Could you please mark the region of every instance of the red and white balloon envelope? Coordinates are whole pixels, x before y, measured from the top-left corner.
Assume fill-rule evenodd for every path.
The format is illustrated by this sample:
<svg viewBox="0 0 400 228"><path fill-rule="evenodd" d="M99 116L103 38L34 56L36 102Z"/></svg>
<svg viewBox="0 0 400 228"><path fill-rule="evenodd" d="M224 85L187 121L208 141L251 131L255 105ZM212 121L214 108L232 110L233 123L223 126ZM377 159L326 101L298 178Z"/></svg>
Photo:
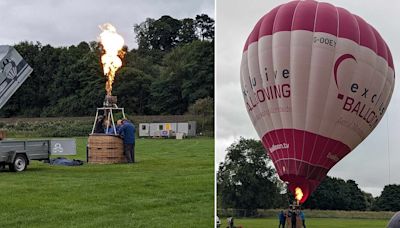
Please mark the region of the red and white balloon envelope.
<svg viewBox="0 0 400 228"><path fill-rule="evenodd" d="M246 41L242 57L240 77L243 96L249 116L272 160L281 180L288 182L288 187L293 194L297 193L300 203L304 202L326 176L329 170L369 135L383 117L392 95L395 79L393 60L389 48L378 32L364 20L342 8L326 3L311 1L292 1L274 8L259 20Z"/></svg>

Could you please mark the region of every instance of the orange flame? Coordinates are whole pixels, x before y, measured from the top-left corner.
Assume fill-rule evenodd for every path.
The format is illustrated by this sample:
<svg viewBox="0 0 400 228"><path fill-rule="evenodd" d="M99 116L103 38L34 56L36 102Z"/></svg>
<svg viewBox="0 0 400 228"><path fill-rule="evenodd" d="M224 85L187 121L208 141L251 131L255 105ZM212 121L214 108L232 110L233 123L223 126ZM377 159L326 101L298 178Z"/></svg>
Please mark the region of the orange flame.
<svg viewBox="0 0 400 228"><path fill-rule="evenodd" d="M302 188L296 187L295 190L295 197L298 202L302 200L301 199L303 198L303 193L301 189Z"/></svg>
<svg viewBox="0 0 400 228"><path fill-rule="evenodd" d="M112 89L112 85L114 81L116 71L122 66L122 61L119 54L122 50L124 44L124 40L121 35L116 32L116 28L112 25L107 23L100 26L102 32L100 35L100 41L102 45L105 52L101 57L101 61L103 65L103 71L107 78L106 87L107 95L111 95Z"/></svg>

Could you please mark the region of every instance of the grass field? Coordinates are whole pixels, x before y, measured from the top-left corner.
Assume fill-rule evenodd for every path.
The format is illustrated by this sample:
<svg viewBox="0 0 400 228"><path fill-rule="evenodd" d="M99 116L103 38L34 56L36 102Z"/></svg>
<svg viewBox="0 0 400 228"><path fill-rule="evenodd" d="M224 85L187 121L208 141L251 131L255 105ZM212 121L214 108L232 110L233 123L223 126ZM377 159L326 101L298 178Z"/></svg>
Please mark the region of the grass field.
<svg viewBox="0 0 400 228"><path fill-rule="evenodd" d="M33 162L26 171L19 173L14 173L7 171L0 171L0 208L1 227L135 227L213 227L214 205L213 199L214 189L214 152L214 140L210 138L198 138L200 139L175 140L138 139L136 143L136 155L137 163L130 165L125 164L107 165L94 165L88 164L78 167L51 166L40 162ZM78 155L73 158L85 160L86 138L77 138Z"/></svg>
<svg viewBox="0 0 400 228"><path fill-rule="evenodd" d="M386 227L388 220L380 219L341 219L337 218L333 219L325 218L306 218L306 226L309 228L373 228ZM271 228L278 227L279 223L277 219L271 218L266 219L266 218L247 218L245 219L235 219L235 226L238 227L239 225L245 228L268 228L273 227ZM221 227L223 228L227 227L226 218L221 219L222 224Z"/></svg>
<svg viewBox="0 0 400 228"><path fill-rule="evenodd" d="M395 213L390 211L354 211L332 210L317 210L303 209L303 211L308 218L328 218L351 219L377 219L390 220ZM264 218L275 218L279 214L282 209L257 209L257 217ZM221 217L228 217L233 216L234 218L241 209L218 209L217 214Z"/></svg>

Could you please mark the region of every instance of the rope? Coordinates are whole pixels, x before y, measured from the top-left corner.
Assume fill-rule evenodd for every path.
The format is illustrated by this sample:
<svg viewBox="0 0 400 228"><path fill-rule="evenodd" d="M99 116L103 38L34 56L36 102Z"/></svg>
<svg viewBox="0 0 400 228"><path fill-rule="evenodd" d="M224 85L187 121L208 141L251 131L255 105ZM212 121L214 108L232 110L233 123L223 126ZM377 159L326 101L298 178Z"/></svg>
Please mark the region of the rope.
<svg viewBox="0 0 400 228"><path fill-rule="evenodd" d="M392 183L391 182L391 178L390 163L390 141L389 134L390 136L389 125L389 110L387 110L387 144L388 160L388 179L389 183L388 184Z"/></svg>

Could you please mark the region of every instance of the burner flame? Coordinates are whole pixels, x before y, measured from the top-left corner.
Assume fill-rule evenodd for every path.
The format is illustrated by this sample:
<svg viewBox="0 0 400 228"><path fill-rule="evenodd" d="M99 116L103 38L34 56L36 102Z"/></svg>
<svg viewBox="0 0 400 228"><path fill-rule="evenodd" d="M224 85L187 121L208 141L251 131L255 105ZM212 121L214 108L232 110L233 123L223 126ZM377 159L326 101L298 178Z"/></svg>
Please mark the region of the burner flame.
<svg viewBox="0 0 400 228"><path fill-rule="evenodd" d="M300 202L303 197L303 193L301 189L302 188L296 187L295 190L295 200L296 198L297 202Z"/></svg>
<svg viewBox="0 0 400 228"><path fill-rule="evenodd" d="M121 35L116 32L116 28L112 25L107 23L100 26L102 32L100 35L100 41L103 47L104 53L101 57L101 63L102 61L104 75L107 76L106 89L108 95L112 95L112 85L114 81L116 71L122 66L122 59L123 53L122 49L124 44L124 40Z"/></svg>

